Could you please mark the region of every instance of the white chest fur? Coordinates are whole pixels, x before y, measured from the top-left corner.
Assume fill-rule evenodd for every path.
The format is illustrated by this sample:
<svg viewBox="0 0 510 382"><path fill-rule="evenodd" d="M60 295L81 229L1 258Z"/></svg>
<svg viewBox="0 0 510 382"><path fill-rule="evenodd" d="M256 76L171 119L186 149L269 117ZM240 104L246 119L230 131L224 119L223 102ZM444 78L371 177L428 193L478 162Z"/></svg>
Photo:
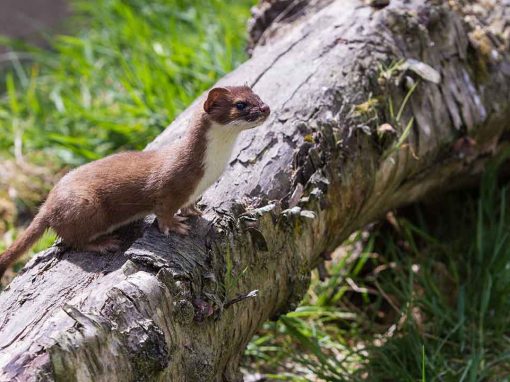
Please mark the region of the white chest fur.
<svg viewBox="0 0 510 382"><path fill-rule="evenodd" d="M203 166L204 174L194 192L188 201L188 204L193 203L202 195L204 191L208 188L220 178L231 156L233 148L240 130L228 125L213 125L207 133L207 144L204 156Z"/></svg>

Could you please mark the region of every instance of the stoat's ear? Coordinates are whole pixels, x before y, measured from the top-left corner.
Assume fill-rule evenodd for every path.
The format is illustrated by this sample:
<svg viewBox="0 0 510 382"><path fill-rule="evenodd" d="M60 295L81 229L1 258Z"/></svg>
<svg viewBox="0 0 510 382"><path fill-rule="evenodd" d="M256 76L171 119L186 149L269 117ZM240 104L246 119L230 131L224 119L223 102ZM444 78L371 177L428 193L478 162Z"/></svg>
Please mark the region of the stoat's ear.
<svg viewBox="0 0 510 382"><path fill-rule="evenodd" d="M212 108L215 103L216 102L223 97L224 97L229 94L229 90L225 88L217 87L219 88L213 88L213 89L209 91L207 99L204 104L204 108L205 112L210 113L210 112Z"/></svg>

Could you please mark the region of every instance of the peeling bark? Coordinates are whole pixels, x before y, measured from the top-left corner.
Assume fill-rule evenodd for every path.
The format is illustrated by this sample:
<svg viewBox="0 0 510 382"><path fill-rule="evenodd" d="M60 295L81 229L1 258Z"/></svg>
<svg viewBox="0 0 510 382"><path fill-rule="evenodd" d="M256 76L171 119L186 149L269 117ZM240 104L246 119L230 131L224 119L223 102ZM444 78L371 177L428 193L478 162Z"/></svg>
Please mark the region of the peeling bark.
<svg viewBox="0 0 510 382"><path fill-rule="evenodd" d="M246 345L261 323L296 308L308 288L311 270L350 233L391 209L477 178L488 160L509 147L510 57L508 53L510 2L494 1L491 9L478 8L482 1L471 1L461 5L445 5L443 1L394 0L386 7L376 8L356 0L303 2L298 12L280 17L280 9L264 21L251 23L261 30L251 59L221 80L220 84L250 83L274 111L265 126L243 134L226 174L202 198L205 216L194 220L191 237L162 237L149 216L137 229L126 229L125 251L114 255L68 252L56 246L36 256L0 296L0 380L130 381L141 380L204 381L242 381L238 366ZM158 147L181 137L191 115L188 108L150 147ZM265 15L279 2L269 2Z"/></svg>

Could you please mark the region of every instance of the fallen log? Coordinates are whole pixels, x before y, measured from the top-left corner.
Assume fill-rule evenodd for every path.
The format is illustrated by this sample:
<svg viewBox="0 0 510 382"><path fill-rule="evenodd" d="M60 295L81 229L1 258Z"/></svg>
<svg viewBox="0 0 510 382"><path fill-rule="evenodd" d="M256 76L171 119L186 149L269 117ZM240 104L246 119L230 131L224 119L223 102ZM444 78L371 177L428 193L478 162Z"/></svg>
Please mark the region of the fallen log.
<svg viewBox="0 0 510 382"><path fill-rule="evenodd" d="M67 251L57 246L35 256L0 296L0 380L131 381L145 380L198 381L240 381L239 363L246 345L262 323L296 308L308 288L311 270L351 233L391 209L478 178L488 160L504 153L509 146L510 52L510 3L401 0L370 2L340 0L332 1L262 1L251 24L252 58L221 80L220 84L250 84L272 108L271 119L262 127L242 134L226 174L201 199L206 215L194 221L190 237L161 236L150 217L137 226L124 230L125 247L121 254L103 255ZM181 136L191 115L188 108L148 148L165 145Z"/></svg>

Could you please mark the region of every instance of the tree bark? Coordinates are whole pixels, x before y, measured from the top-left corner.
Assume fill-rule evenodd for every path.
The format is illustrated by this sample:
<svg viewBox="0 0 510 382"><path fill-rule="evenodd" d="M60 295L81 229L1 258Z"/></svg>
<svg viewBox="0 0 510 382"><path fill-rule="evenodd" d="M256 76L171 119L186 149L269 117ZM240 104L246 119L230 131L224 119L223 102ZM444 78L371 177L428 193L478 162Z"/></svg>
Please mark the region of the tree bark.
<svg viewBox="0 0 510 382"><path fill-rule="evenodd" d="M510 1L442 1L392 0L389 5L376 7L357 0L328 1L262 1L251 24L252 58L220 81L220 85L249 83L273 109L269 123L242 135L226 173L201 199L206 215L193 221L192 236L164 238L148 217L138 229L126 229L125 252L104 256L66 251L56 246L36 256L0 296L0 380L115 381L240 381L239 364L248 341L263 322L295 309L308 288L311 270L351 233L393 208L478 178L488 160L504 153L509 146L510 54ZM180 137L198 100L149 146L154 149Z"/></svg>

